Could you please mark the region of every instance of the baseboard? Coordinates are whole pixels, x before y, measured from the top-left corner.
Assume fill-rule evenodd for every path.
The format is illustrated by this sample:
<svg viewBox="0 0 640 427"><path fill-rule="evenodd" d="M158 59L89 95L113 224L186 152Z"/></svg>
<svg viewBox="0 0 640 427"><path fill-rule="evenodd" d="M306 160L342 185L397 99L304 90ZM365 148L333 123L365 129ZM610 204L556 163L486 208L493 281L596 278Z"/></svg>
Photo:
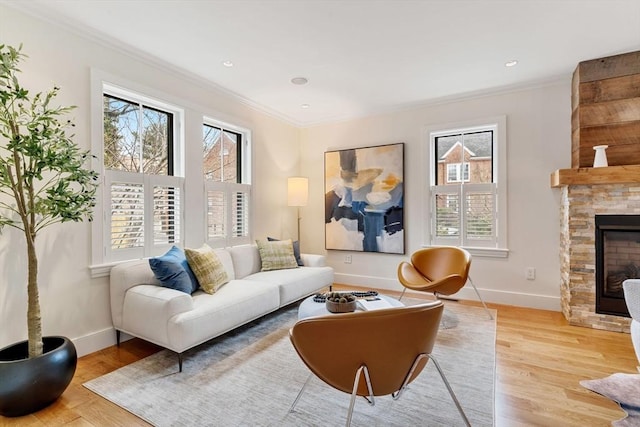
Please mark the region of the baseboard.
<svg viewBox="0 0 640 427"><path fill-rule="evenodd" d="M477 287L485 302L547 310L556 311L561 311L560 297L532 294L525 294L506 291L489 289ZM403 289L402 285L395 279L346 274L338 273L334 273L334 282L341 284L358 286L358 287L382 289L401 292ZM478 300L478 297L472 287L468 284L456 294L452 295L453 299Z"/></svg>
<svg viewBox="0 0 640 427"><path fill-rule="evenodd" d="M81 337L73 338L71 339L75 346L79 358L80 357L98 351L116 344L116 335L114 327L110 327L102 330L91 333ZM121 343L133 337L126 334L122 334Z"/></svg>

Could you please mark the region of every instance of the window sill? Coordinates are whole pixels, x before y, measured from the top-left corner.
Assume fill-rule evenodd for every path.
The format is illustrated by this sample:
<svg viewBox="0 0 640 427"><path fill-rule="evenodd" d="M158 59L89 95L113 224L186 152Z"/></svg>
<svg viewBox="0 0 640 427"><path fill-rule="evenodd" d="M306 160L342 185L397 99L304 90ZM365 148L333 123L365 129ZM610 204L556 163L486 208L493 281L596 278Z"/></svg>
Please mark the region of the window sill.
<svg viewBox="0 0 640 427"><path fill-rule="evenodd" d="M120 261L118 262L113 262L109 263L101 264L90 265L89 267L91 274L91 278L109 277L110 275L111 268L116 265L127 261Z"/></svg>

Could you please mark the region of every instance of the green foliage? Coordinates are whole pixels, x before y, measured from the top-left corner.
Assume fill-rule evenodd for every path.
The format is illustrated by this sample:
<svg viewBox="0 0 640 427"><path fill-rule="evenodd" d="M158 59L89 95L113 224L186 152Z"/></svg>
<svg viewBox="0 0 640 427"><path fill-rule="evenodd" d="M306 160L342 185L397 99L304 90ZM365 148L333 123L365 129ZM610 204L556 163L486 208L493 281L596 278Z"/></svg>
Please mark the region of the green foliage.
<svg viewBox="0 0 640 427"><path fill-rule="evenodd" d="M26 56L21 51L22 45L18 49L0 44L0 229L9 226L22 230L26 241L28 265L28 280L27 287L28 301L27 316L29 357L37 357L43 353L42 330L38 286L38 261L35 249L35 239L40 230L54 223L92 219L92 210L95 205L95 194L98 183L98 174L84 166L91 158L90 152L79 150L65 130L74 125L63 117L75 107L56 107L51 105L59 90L57 87L31 96L28 90L21 86L17 76L20 71L17 64Z"/></svg>
<svg viewBox="0 0 640 427"><path fill-rule="evenodd" d="M95 205L95 195L98 173L84 167L91 159L89 152L80 150L65 131L74 124L62 118L75 107L56 107L51 105L59 90L58 86L30 97L29 91L20 85L17 76L19 72L18 63L26 56L19 50L10 46L0 45L0 193L12 198L14 203L6 203L7 198L0 195L0 227L7 225L35 234L44 227L57 222L80 221L85 218L92 220L92 209Z"/></svg>

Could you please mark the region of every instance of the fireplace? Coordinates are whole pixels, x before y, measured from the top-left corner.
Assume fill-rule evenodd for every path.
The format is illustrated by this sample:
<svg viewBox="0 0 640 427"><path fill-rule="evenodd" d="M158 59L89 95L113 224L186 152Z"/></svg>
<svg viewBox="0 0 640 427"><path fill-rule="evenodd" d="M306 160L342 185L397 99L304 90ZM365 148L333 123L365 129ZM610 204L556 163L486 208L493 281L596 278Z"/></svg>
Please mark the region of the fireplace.
<svg viewBox="0 0 640 427"><path fill-rule="evenodd" d="M640 278L640 215L595 215L595 221L596 233L595 237L596 255L595 281L596 287L596 313L615 315L629 317L628 310L624 298L622 283L627 279Z"/></svg>

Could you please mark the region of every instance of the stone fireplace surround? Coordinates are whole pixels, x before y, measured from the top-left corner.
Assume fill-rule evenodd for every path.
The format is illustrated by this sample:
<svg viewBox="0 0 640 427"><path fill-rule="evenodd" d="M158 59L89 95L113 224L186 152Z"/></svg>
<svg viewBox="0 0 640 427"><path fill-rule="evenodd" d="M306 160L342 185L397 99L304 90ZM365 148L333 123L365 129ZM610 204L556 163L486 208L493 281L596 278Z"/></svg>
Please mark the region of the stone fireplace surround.
<svg viewBox="0 0 640 427"><path fill-rule="evenodd" d="M619 332L629 332L631 319L624 317L595 313L595 215L617 215L640 214L640 183L626 183L604 184L595 183L583 185L562 185L561 212L560 264L561 268L561 305L563 313L571 325L581 326Z"/></svg>

